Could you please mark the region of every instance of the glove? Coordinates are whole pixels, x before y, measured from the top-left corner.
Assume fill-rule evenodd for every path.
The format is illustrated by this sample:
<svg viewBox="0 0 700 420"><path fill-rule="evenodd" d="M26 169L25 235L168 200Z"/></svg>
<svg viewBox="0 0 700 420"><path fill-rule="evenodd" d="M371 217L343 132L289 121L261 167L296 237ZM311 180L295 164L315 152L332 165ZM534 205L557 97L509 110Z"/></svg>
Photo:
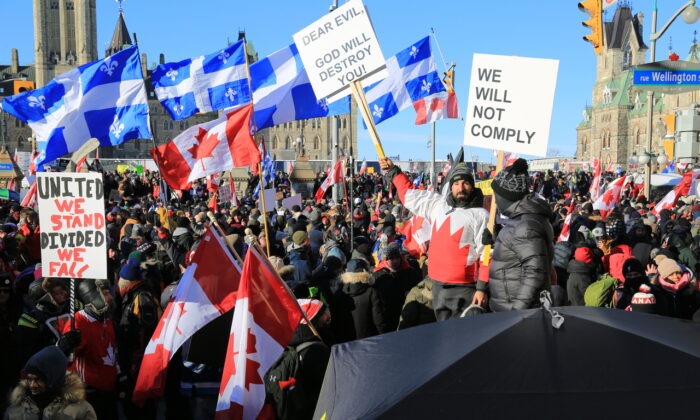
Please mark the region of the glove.
<svg viewBox="0 0 700 420"><path fill-rule="evenodd" d="M491 233L488 228L483 231L481 240L483 245L493 245L495 242Z"/></svg>
<svg viewBox="0 0 700 420"><path fill-rule="evenodd" d="M68 356L72 353L74 349L80 345L82 339L81 330L74 329L67 332L60 337L56 345L63 351L66 356Z"/></svg>

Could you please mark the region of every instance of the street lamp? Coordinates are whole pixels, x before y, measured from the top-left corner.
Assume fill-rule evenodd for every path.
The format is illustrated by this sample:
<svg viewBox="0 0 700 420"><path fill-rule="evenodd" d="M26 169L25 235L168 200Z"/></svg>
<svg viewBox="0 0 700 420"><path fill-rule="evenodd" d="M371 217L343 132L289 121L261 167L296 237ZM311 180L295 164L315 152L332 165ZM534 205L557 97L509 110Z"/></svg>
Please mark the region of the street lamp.
<svg viewBox="0 0 700 420"><path fill-rule="evenodd" d="M676 12L661 29L657 32L657 16L658 12L657 1L655 0L652 16L652 25L650 39L651 43L650 54L650 62L655 62L656 41L663 35L676 18L682 14L682 18L686 23L691 24L697 22L700 17L700 10L695 6L696 0L691 0L681 7ZM647 126L647 149L652 151L653 121L654 93L649 90L647 102L648 111ZM651 169L650 165L645 168L644 189L644 193L646 197L650 197L650 191ZM640 156L640 164L645 165L649 164L651 160L646 160L642 163L642 156Z"/></svg>
<svg viewBox="0 0 700 420"><path fill-rule="evenodd" d="M662 150L657 158L657 163L661 166L663 166L669 161L668 158L663 150Z"/></svg>

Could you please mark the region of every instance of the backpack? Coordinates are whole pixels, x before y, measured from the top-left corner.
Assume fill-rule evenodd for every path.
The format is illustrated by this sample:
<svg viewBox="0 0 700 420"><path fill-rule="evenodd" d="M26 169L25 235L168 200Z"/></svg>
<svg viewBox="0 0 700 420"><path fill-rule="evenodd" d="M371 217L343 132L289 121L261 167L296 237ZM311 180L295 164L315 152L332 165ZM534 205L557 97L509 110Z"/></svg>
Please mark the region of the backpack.
<svg viewBox="0 0 700 420"><path fill-rule="evenodd" d="M584 296L584 300L585 306L604 307L612 308L614 304L614 297L619 281L614 277L608 274L604 274L598 281L591 283L585 291Z"/></svg>
<svg viewBox="0 0 700 420"><path fill-rule="evenodd" d="M294 419L298 417L298 412L305 409L309 403L308 396L301 383L296 380L303 363L303 352L314 345L327 346L319 341L307 341L295 347L288 346L279 358L268 371L264 377L266 394L266 401L271 403L275 411L278 420Z"/></svg>

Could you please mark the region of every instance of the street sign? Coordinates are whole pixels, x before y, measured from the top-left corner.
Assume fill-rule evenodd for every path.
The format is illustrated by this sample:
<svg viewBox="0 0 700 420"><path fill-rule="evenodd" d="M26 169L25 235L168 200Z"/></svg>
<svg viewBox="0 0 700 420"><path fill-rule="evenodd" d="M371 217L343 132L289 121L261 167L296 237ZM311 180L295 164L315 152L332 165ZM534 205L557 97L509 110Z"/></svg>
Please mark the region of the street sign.
<svg viewBox="0 0 700 420"><path fill-rule="evenodd" d="M679 61L665 60L657 62L644 64L635 67L633 74L633 84L636 86L642 86L651 91L667 93L679 93L697 90L700 85L700 64L686 61Z"/></svg>
<svg viewBox="0 0 700 420"><path fill-rule="evenodd" d="M546 156L559 60L480 54L474 54L472 68L464 138L464 144L477 147L538 156Z"/></svg>
<svg viewBox="0 0 700 420"><path fill-rule="evenodd" d="M353 82L361 79L367 85L386 77L385 60L367 11L361 0L350 0L292 36L311 83L317 100L331 96L330 102L350 93L348 86Z"/></svg>

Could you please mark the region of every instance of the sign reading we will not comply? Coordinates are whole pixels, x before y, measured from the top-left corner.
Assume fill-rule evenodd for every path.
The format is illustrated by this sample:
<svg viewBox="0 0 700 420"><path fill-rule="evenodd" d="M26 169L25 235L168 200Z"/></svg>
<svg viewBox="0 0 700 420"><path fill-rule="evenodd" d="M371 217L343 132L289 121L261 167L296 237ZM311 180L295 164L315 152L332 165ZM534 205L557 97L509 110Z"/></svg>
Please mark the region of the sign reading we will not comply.
<svg viewBox="0 0 700 420"><path fill-rule="evenodd" d="M464 144L478 147L537 156L546 156L559 60L480 54L474 54L473 60L465 128Z"/></svg>
<svg viewBox="0 0 700 420"><path fill-rule="evenodd" d="M385 61L366 9L361 0L351 0L293 35L294 40L317 99L333 96L331 101L349 93L348 85L354 81L362 79L369 84L386 77Z"/></svg>
<svg viewBox="0 0 700 420"><path fill-rule="evenodd" d="M44 277L107 279L107 248L105 228L104 193L102 175L98 173L49 173L39 172L37 176L37 191L41 231L40 236L42 268Z"/></svg>

